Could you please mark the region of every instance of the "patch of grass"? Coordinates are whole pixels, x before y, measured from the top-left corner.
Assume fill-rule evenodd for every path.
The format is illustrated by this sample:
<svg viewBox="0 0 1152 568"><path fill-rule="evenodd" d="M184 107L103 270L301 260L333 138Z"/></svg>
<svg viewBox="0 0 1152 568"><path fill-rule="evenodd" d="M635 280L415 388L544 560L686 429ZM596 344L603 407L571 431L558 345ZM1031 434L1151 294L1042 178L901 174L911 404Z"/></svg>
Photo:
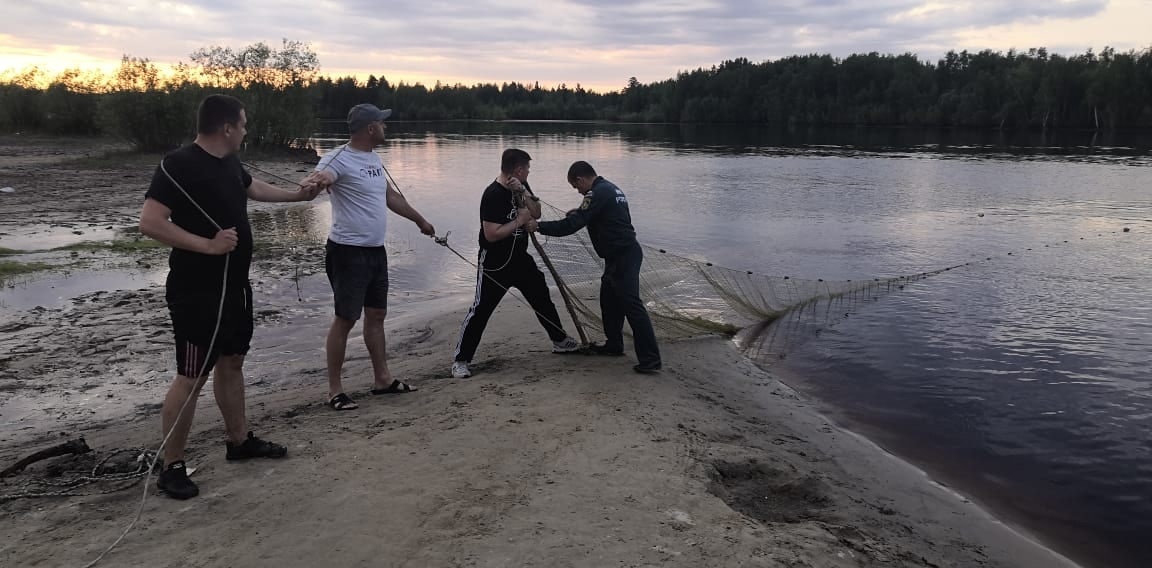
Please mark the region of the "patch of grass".
<svg viewBox="0 0 1152 568"><path fill-rule="evenodd" d="M0 260L0 280L14 276L25 274L51 268L52 265L43 263L33 262L26 263L22 262L4 260Z"/></svg>
<svg viewBox="0 0 1152 568"><path fill-rule="evenodd" d="M73 148L90 147L97 144L102 145L117 144L116 140L107 137L76 135L61 135L44 132L31 132L25 131L18 133L6 133L0 134L0 144L8 146L21 147L41 147L48 146L56 148L62 147Z"/></svg>
<svg viewBox="0 0 1152 568"><path fill-rule="evenodd" d="M63 251L105 251L121 253L128 253L158 249L169 248L164 244L151 238L139 238L137 239L120 239L102 242L88 242L78 243L57 248L52 250Z"/></svg>
<svg viewBox="0 0 1152 568"><path fill-rule="evenodd" d="M88 156L83 156L62 162L61 166L83 169L97 170L134 169L146 168L158 164L163 155L147 152L141 152L130 150L117 150Z"/></svg>
<svg viewBox="0 0 1152 568"><path fill-rule="evenodd" d="M239 156L241 160L248 161L299 162L314 164L319 162L319 156L314 148L274 147L263 147L253 147L242 150Z"/></svg>

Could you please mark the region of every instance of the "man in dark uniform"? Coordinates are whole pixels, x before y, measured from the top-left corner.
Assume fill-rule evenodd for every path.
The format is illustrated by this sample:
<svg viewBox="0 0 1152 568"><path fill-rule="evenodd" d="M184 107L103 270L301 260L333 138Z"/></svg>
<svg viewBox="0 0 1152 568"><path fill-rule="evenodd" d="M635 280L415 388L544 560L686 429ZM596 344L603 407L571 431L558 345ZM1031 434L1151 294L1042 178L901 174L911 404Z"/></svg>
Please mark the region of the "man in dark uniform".
<svg viewBox="0 0 1152 568"><path fill-rule="evenodd" d="M639 273L643 260L643 252L635 237L626 196L617 186L597 174L591 165L584 161L577 161L570 166L567 177L569 184L585 197L579 208L569 212L565 219L551 222L528 223L529 230L534 229L545 235L560 237L570 235L586 226L595 252L606 262L601 284L600 301L606 341L603 346L590 346L590 353L613 356L623 355L623 325L626 318L632 330L638 362L633 368L638 373L657 373L662 367L660 352L649 315L639 293Z"/></svg>
<svg viewBox="0 0 1152 568"><path fill-rule="evenodd" d="M519 149L507 149L501 156L501 175L485 189L480 206L479 258L475 299L463 323L451 371L453 378L466 378L471 376L470 364L490 317L509 288L517 287L528 302L553 343L553 353L572 353L579 350L580 343L567 335L562 326L544 276L527 250L529 239L525 226L540 216L540 204L527 183L531 159L528 153Z"/></svg>

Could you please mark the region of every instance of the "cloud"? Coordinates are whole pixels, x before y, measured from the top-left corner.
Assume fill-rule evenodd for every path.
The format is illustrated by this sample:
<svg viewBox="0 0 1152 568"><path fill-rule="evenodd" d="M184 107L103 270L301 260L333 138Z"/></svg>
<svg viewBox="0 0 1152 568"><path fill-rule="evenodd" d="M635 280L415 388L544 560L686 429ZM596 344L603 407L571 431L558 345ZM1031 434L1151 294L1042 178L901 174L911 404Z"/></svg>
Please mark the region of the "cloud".
<svg viewBox="0 0 1152 568"><path fill-rule="evenodd" d="M932 59L950 48L980 48L958 43L988 36L982 30L1046 25L1050 22L1089 22L1115 6L1152 15L1138 0L813 0L650 0L627 2L616 0L544 0L536 3L519 0L400 0L383 4L368 0L248 0L242 3L220 0L129 0L113 3L95 1L27 0L9 6L0 29L0 48L49 53L70 52L115 59L124 53L166 62L185 60L194 49L211 45L244 46L261 40L276 45L282 37L312 42L325 70L467 82L511 80L622 86L630 75L647 82L672 76L675 72L738 57L760 60L798 53L915 52ZM1133 48L1144 39L1127 38Z"/></svg>

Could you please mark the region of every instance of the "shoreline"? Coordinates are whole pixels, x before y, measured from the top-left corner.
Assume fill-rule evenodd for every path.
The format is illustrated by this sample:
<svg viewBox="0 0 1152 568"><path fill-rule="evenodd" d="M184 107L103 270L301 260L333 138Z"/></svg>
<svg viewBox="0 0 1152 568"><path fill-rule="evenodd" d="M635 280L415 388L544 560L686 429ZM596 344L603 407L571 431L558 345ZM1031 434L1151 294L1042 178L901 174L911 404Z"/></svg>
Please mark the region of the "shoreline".
<svg viewBox="0 0 1152 568"><path fill-rule="evenodd" d="M994 524L1011 533L1012 537L1021 539L1029 544L1043 549L1058 557L1069 566L1083 566L1061 552L1058 548L1041 537L1032 533L1027 527L1001 516L994 512L996 506L988 504L985 500L970 496L961 490L935 477L926 470L902 456L887 449L864 434L854 431L849 426L837 424L843 433L853 437L861 444L866 446L898 463L900 468L908 468L920 475L929 483L961 502L972 504Z"/></svg>
<svg viewBox="0 0 1152 568"><path fill-rule="evenodd" d="M803 393L769 370L763 369L737 353L740 368L750 377L758 377L772 386L771 396L787 401L793 407L760 406L773 418L787 417L788 427L807 434L806 439L818 445L828 444L836 449L828 453L836 455L839 461L846 457L856 458L852 465L841 464L850 476L877 474L876 479L920 491L926 486L932 488L927 492L938 494L940 509L937 513L953 508L953 512L974 517L961 529L984 544L997 543L1011 558L1010 566L1032 566L1031 555L1037 551L1050 556L1045 566L1079 567L1083 566L1061 553L1025 527L1011 523L993 513L992 509L959 489L934 478L928 471L898 454L891 452L864 434L852 429L852 423L838 420L824 410L825 403ZM752 398L764 398L764 393L749 392Z"/></svg>
<svg viewBox="0 0 1152 568"><path fill-rule="evenodd" d="M629 564L865 566L893 562L902 566L1077 566L1001 522L913 466L859 436L832 425L810 402L741 356L730 342L713 338L668 343L668 370L654 377L635 375L626 361L548 354L546 338L523 306L507 301L492 319L471 380L446 380L450 347L467 301L444 298L409 304L388 325L392 370L422 390L397 397L368 396L370 368L361 342L350 340L346 384L361 410L338 413L323 405L322 324L326 311L294 321L269 319L259 327L248 369L252 430L289 446L288 460L225 465L220 444L221 424L210 397L201 402L189 444L189 462L204 493L188 503L150 495L142 522L107 563L152 564L187 550L189 565L212 565L227 561L247 565L375 564L379 559L407 558L393 565L602 565L610 560ZM122 531L138 503L139 487L109 496L6 502L0 508L8 519L0 552L5 564L74 564L90 560ZM153 444L159 411L152 405L128 419L112 419L78 430L95 449ZM295 358L278 357L272 338L315 348L294 350ZM0 459L7 464L33 446L5 444Z"/></svg>

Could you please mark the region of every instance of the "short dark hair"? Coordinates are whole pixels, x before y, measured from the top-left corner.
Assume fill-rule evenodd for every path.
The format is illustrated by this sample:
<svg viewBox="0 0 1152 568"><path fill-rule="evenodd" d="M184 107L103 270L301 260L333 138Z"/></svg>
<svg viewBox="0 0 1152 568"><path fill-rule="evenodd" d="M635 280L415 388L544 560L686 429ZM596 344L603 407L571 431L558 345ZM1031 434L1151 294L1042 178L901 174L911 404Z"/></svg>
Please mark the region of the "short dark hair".
<svg viewBox="0 0 1152 568"><path fill-rule="evenodd" d="M584 178L589 177L593 178L597 177L597 174L593 167L586 161L575 161L570 167L568 171L567 178L570 183L577 178Z"/></svg>
<svg viewBox="0 0 1152 568"><path fill-rule="evenodd" d="M501 160L501 172L505 174L511 174L516 168L530 164L531 158L527 152L519 149L512 148L504 150Z"/></svg>
<svg viewBox="0 0 1152 568"><path fill-rule="evenodd" d="M208 95L200 104L197 113L197 130L199 134L211 135L223 129L225 125L238 125L241 119L241 113L245 108L242 102L235 97L219 94Z"/></svg>

